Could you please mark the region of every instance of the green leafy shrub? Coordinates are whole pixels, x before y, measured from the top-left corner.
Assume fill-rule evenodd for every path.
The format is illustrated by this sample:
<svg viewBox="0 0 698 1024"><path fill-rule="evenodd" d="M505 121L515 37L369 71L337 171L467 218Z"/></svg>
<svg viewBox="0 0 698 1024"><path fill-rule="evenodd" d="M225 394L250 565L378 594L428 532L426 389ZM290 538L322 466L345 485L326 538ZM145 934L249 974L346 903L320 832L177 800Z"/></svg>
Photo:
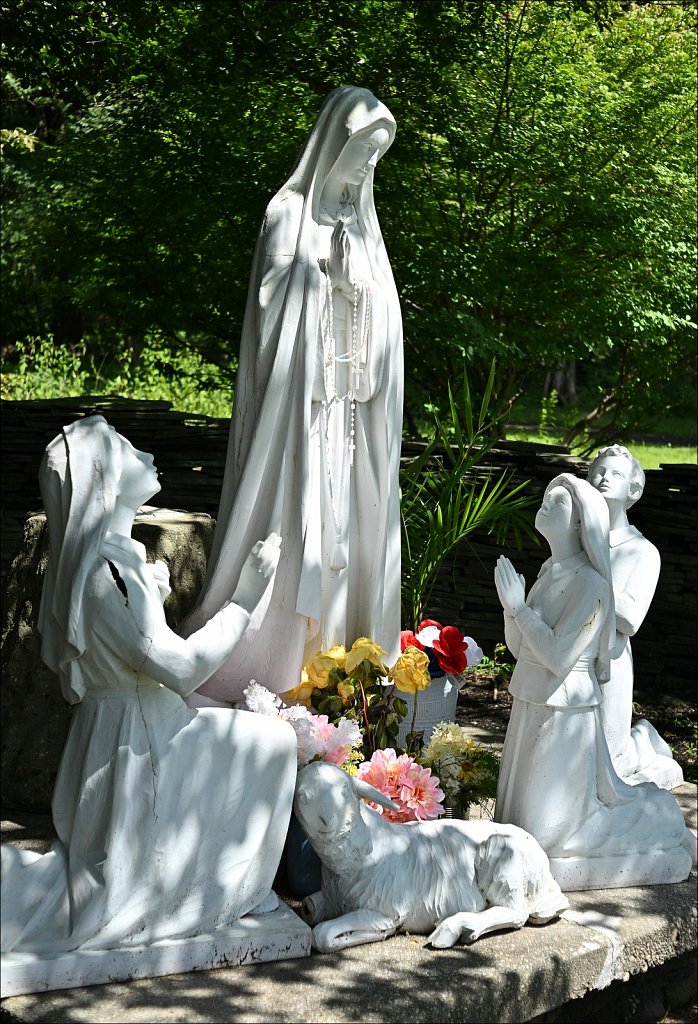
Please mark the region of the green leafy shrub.
<svg viewBox="0 0 698 1024"><path fill-rule="evenodd" d="M51 337L26 339L16 345L17 359L3 359L1 382L2 398L8 400L56 399L89 395L117 396L137 400L166 401L176 410L219 418L228 418L231 412L234 375L238 362L232 358L230 368L225 369L206 361L200 354L185 347L175 349L156 339L150 339L139 354L127 346L118 358L109 362L87 352L83 346L68 347L55 344Z"/></svg>

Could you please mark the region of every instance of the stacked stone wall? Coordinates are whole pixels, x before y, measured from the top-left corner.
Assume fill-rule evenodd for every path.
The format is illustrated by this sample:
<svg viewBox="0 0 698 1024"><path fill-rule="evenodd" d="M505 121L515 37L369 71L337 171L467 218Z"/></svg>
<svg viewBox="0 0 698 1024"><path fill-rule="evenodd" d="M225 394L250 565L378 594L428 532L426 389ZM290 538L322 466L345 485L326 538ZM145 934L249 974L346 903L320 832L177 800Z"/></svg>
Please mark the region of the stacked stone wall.
<svg viewBox="0 0 698 1024"><path fill-rule="evenodd" d="M4 577L21 538L27 514L42 508L37 476L43 450L63 425L92 412L100 412L137 447L153 453L162 477L162 490L156 500L161 507L216 515L222 483L230 421L174 412L167 403L95 398L55 401L3 402L1 411L2 479L2 572ZM677 695L693 692L695 673L698 573L698 540L696 533L697 466L671 465L648 471L644 498L631 510L631 521L661 550L662 572L652 607L633 644L637 689ZM531 584L547 550L528 540L518 552L510 544L502 550L491 536L480 533L461 547L454 560L445 566L434 589L429 612L432 617L457 625L476 638L488 655L503 638L501 612L492 581L495 559L505 549ZM511 469L514 482L529 481L527 489L539 496L553 475L566 470L583 476L589 463L571 456L567 447L508 441L492 451L478 473ZM405 443L402 456L409 458L418 448Z"/></svg>

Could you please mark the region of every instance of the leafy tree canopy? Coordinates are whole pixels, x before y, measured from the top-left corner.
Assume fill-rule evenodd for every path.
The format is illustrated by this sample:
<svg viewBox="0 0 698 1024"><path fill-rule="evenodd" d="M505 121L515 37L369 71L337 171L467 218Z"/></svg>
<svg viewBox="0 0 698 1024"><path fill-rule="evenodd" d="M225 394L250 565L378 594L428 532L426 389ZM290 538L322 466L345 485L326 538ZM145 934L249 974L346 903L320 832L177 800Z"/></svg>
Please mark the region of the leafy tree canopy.
<svg viewBox="0 0 698 1024"><path fill-rule="evenodd" d="M411 406L446 400L448 380L468 361L474 379L499 355L494 400L504 402L562 358L601 368L600 410L618 435L677 398L695 360L695 8L694 4L500 0L349 0L337 5L324 0L202 0L18 0L0 3L4 26L2 96L6 342L51 333L61 341L137 349L155 335L199 349L223 364L237 350L254 239L267 201L284 180L326 93L346 82L368 86L391 108L399 125L396 142L375 176L377 205L403 305Z"/></svg>

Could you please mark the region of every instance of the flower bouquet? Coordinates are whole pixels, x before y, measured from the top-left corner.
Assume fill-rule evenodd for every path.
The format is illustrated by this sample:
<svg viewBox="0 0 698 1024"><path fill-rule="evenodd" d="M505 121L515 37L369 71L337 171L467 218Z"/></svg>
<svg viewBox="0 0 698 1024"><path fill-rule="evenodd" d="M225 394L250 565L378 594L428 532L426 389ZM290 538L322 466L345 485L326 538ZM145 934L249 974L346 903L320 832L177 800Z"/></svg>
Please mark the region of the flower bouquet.
<svg viewBox="0 0 698 1024"><path fill-rule="evenodd" d="M446 719L455 720L458 692L463 683L462 674L465 668L477 665L483 656L483 652L472 637L466 636L455 626L443 626L435 620L425 619L418 625L417 632L405 631L401 632L401 647L404 654L412 649L423 651L428 656L428 668L431 685L428 692L412 699L412 720L409 732L404 724L399 732L399 738L409 751L416 750L430 735L437 722Z"/></svg>
<svg viewBox="0 0 698 1024"><path fill-rule="evenodd" d="M324 760L350 770L353 763L354 771L361 758L362 735L357 723L347 718L340 718L336 724L331 723L326 715L315 714L302 705L285 706L279 697L253 680L244 691L247 708L254 712L280 718L288 722L295 731L297 740L297 760L299 769L316 760Z"/></svg>
<svg viewBox="0 0 698 1024"><path fill-rule="evenodd" d="M425 651L414 646L405 649L391 669L384 664L386 652L370 638L362 637L357 639L349 650L340 645L318 652L304 668L299 686L283 695L287 702L300 702L335 724L345 720L355 723L362 735L364 754L368 758L377 750L396 746L399 727L407 712L407 705L396 692L413 693L429 686L428 657Z"/></svg>
<svg viewBox="0 0 698 1024"><path fill-rule="evenodd" d="M255 681L251 681L244 691L247 708L256 713L280 718L288 722L296 732L298 769L313 761L322 760L333 763L353 774L362 758L362 734L356 722L344 717L335 724L331 723L326 715L317 714L302 705L286 706L279 697ZM282 860L289 889L295 896L304 897L320 889L322 874L321 863L300 823L292 812Z"/></svg>
<svg viewBox="0 0 698 1024"><path fill-rule="evenodd" d="M425 619L418 625L417 632L401 631L401 650L405 651L408 647L412 646L427 653L429 660L429 673L431 678L437 678L446 674L461 675L466 667L474 667L483 659L483 651L472 637L466 636L455 626L443 626L435 620Z"/></svg>
<svg viewBox="0 0 698 1024"><path fill-rule="evenodd" d="M419 757L419 763L438 776L440 786L444 793L446 806L457 816L466 817L471 803L478 803L496 796L499 771L499 758L494 752L475 743L463 728L453 723L442 722L436 726L428 743Z"/></svg>

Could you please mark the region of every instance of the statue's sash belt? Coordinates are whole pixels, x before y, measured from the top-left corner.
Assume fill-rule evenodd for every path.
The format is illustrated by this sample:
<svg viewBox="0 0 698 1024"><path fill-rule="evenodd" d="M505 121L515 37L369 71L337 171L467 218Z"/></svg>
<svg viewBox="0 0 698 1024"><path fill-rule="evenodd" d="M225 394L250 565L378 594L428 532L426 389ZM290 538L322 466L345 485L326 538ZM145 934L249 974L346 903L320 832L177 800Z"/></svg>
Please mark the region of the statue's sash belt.
<svg viewBox="0 0 698 1024"><path fill-rule="evenodd" d="M519 656L508 691L515 697L531 703L561 708L595 706L603 703L603 693L594 673L593 658L583 656L565 676L557 677L539 662Z"/></svg>

